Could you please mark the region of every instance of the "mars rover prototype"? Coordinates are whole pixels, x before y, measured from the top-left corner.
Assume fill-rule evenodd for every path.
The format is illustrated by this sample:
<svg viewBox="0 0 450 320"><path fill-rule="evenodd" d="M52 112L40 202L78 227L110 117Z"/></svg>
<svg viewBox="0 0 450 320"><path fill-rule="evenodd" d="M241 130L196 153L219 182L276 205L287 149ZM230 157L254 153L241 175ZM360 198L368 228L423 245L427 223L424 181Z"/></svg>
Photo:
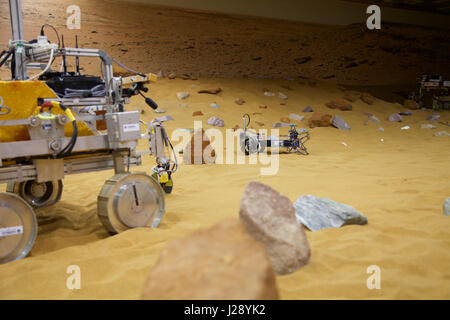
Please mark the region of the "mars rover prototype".
<svg viewBox="0 0 450 320"><path fill-rule="evenodd" d="M420 80L419 91L413 93L411 98L419 103L423 107L427 107L432 108L436 110L450 110L450 81L444 80L442 76L437 76L423 75Z"/></svg>
<svg viewBox="0 0 450 320"><path fill-rule="evenodd" d="M294 152L305 155L309 154L304 144L310 139L308 130L304 129L296 129L296 125L290 125L289 134L286 139L275 139L271 137L267 138L263 135L255 132L251 132L248 128L250 124L250 117L248 114L244 114L242 119L243 121L243 130L240 134L240 142L241 150L247 155L264 152L267 147L285 148L288 153Z"/></svg>
<svg viewBox="0 0 450 320"><path fill-rule="evenodd" d="M156 103L142 94L148 90L143 83L156 80L156 76L152 74L127 77L114 77L112 62L117 62L102 50L64 47L64 39L61 44L58 33L58 44L49 42L43 31L47 25L42 26L41 34L36 40L24 41L21 0L9 0L12 35L8 48L0 53L0 66L9 66L12 76L10 81L0 81L0 183L7 183L7 192L0 193L0 264L25 257L33 247L37 232L37 221L33 208L53 205L60 199L63 189L62 179L65 175L103 170L114 169L115 175L106 181L98 197L98 216L108 231L114 233L137 227L157 227L164 213L165 207L164 191L172 191L172 176L178 165L165 155L171 144L161 122L146 123L140 119L138 111L126 111L123 105L129 103L129 97L139 94L144 96L146 103L154 109L158 107ZM102 77L82 75L79 66L79 57L92 57L100 60L102 68ZM156 165L152 170L152 176L142 172L130 172L130 166L141 165L141 154L150 154L156 157ZM137 151L138 139L149 139L150 151ZM67 72L66 57L76 57L76 72ZM57 56L62 58L60 71L52 71L51 67ZM37 69L32 77L28 75L29 69ZM146 126L147 134L141 134L142 126Z"/></svg>

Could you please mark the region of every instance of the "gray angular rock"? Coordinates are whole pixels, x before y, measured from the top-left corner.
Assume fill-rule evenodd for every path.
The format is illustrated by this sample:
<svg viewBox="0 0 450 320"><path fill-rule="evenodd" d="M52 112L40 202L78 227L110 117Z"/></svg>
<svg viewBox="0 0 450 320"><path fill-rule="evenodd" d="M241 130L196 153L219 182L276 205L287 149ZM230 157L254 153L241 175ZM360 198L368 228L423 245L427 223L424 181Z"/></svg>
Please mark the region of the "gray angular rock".
<svg viewBox="0 0 450 320"><path fill-rule="evenodd" d="M388 119L391 123L392 122L402 122L402 116L396 113L392 114L388 117Z"/></svg>
<svg viewBox="0 0 450 320"><path fill-rule="evenodd" d="M190 93L188 92L178 92L177 95L178 99L182 100L185 99L190 96Z"/></svg>
<svg viewBox="0 0 450 320"><path fill-rule="evenodd" d="M273 128L285 127L289 127L292 125L288 123L277 122L273 124Z"/></svg>
<svg viewBox="0 0 450 320"><path fill-rule="evenodd" d="M225 124L223 119L214 117L210 117L207 122L208 124L213 126L224 127Z"/></svg>
<svg viewBox="0 0 450 320"><path fill-rule="evenodd" d="M343 118L338 115L335 115L332 120L332 125L337 128L341 130L350 130L350 127Z"/></svg>
<svg viewBox="0 0 450 320"><path fill-rule="evenodd" d="M153 120L160 122L165 122L170 121L175 119L171 116L169 115L165 115L167 116L158 117Z"/></svg>
<svg viewBox="0 0 450 320"><path fill-rule="evenodd" d="M436 133L435 132L434 136L450 136L450 133L446 132L448 131L441 131Z"/></svg>
<svg viewBox="0 0 450 320"><path fill-rule="evenodd" d="M312 195L302 195L294 204L296 219L312 231L315 231L327 228L337 228L344 225L355 224L363 225L368 223L367 218L352 207L345 204L341 204L326 198L319 198Z"/></svg>
<svg viewBox="0 0 450 320"><path fill-rule="evenodd" d="M406 111L398 113L402 116L409 116L413 115L413 112L409 111Z"/></svg>
<svg viewBox="0 0 450 320"><path fill-rule="evenodd" d="M309 106L306 107L306 108L301 111L303 112L313 112L313 109Z"/></svg>
<svg viewBox="0 0 450 320"><path fill-rule="evenodd" d="M446 199L443 204L443 215L448 216L450 216L450 197Z"/></svg>
<svg viewBox="0 0 450 320"><path fill-rule="evenodd" d="M285 99L283 100L288 99L288 96L281 92L279 92L279 98L281 99Z"/></svg>
<svg viewBox="0 0 450 320"><path fill-rule="evenodd" d="M291 113L289 116L290 119L298 121L303 121L305 117L303 116L301 116L297 114Z"/></svg>
<svg viewBox="0 0 450 320"><path fill-rule="evenodd" d="M435 122L439 120L440 116L439 114L433 114L431 115L425 120Z"/></svg>
<svg viewBox="0 0 450 320"><path fill-rule="evenodd" d="M431 124L421 124L421 128L424 129L436 129L436 126L435 126Z"/></svg>
<svg viewBox="0 0 450 320"><path fill-rule="evenodd" d="M295 271L309 262L310 254L310 248L305 231L301 223L296 220L294 209L290 199L268 186L256 181L251 181L245 188L241 199L239 215L247 230L252 237L264 245L266 249L273 267L277 274L287 274Z"/></svg>

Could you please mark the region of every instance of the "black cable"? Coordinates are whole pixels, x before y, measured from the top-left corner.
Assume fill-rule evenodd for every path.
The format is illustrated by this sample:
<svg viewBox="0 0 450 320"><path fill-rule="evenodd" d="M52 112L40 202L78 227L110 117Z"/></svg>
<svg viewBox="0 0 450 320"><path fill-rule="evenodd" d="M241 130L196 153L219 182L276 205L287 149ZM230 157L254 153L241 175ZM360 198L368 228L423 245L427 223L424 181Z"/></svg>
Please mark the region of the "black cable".
<svg viewBox="0 0 450 320"><path fill-rule="evenodd" d="M68 144L57 154L57 158L63 158L70 155L76 143L78 135L78 128L76 123L76 119L72 121L73 131L72 136ZM59 105L64 112L66 112L67 108L67 107L60 103Z"/></svg>
<svg viewBox="0 0 450 320"><path fill-rule="evenodd" d="M40 32L41 36L42 36L46 35L44 33L44 27L48 26L52 28L55 32L58 40L58 46L59 48L61 43L59 35L56 29L53 25L49 24L44 24L41 26L41 30Z"/></svg>
<svg viewBox="0 0 450 320"><path fill-rule="evenodd" d="M0 62L0 67L4 66L3 65L11 55L13 52L11 49L10 51L6 51L7 53L7 54ZM2 54L0 57L4 55L3 51Z"/></svg>

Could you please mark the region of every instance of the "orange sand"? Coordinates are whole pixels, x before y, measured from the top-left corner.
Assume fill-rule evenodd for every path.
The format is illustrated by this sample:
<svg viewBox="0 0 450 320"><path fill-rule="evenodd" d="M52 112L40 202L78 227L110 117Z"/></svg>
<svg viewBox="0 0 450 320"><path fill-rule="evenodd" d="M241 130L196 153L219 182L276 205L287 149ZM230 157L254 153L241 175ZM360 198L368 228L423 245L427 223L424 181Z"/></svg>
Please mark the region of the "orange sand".
<svg viewBox="0 0 450 320"><path fill-rule="evenodd" d="M436 130L419 129L430 111L417 111L401 123L388 123L385 118L392 112L404 111L401 106L378 100L372 107L360 101L353 103L355 110L348 112L328 110L323 103L343 95L337 87L320 83L313 87L298 81L203 79L196 81L177 80L161 80L151 87L151 96L176 120L166 123L170 133L174 128L193 128L192 111L202 110L204 125L210 116L221 116L229 128L241 123L242 113L260 112L264 114L251 117L253 121L264 122L266 128L291 112L301 114L301 110L309 104L316 110L340 114L352 128L350 132L329 128L311 129L311 141L307 144L311 155L280 154L280 169L276 176L260 176L259 165L233 165L181 166L175 177L174 193L166 197L166 212L159 229L135 229L110 237L96 217L97 195L106 179L113 175L112 171L66 176L62 200L52 207L38 210L39 234L30 257L0 266L0 299L134 299L139 298L148 273L166 242L173 238L213 224L227 217L237 217L241 193L248 180L259 180L286 194L293 202L303 193L326 197L355 207L368 217L369 224L364 226L350 226L307 233L312 252L310 264L290 275L277 277L281 299L450 299L450 218L442 216L442 204L450 189L450 137L433 137L433 132L450 129L438 123ZM70 291L66 287L66 268L73 263L81 267L82 289ZM381 269L381 290L368 290L366 268L377 264ZM195 94L198 87L220 85L224 91L217 96ZM372 112L382 121L385 132L380 132L376 124L362 125L366 118L363 112ZM289 95L286 106L281 106L279 97L264 97L262 87ZM135 109L146 109L145 117L148 121L153 114L137 96L132 101ZM178 107L177 91L190 91L192 96L182 102L188 107ZM132 169L149 171L154 163L153 159L145 157L143 167ZM233 102L241 97L248 102L240 107ZM442 121L450 120L450 112L442 112ZM214 101L221 107L215 110L208 105ZM283 89L279 85L289 85L294 91ZM410 130L399 130L404 125L412 126ZM269 109L259 109L259 105L267 105ZM302 127L307 121L297 123Z"/></svg>

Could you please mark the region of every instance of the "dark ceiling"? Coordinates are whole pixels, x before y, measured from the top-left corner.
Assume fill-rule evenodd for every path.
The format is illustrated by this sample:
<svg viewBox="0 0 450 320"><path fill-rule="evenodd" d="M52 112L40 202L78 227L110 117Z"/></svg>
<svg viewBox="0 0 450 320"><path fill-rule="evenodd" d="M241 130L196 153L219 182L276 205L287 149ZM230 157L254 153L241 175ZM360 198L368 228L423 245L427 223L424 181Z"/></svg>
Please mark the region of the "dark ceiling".
<svg viewBox="0 0 450 320"><path fill-rule="evenodd" d="M381 6L387 6L397 8L407 9L414 10L430 12L445 14L450 14L450 1L440 0L346 0L350 1L371 4L375 4Z"/></svg>

